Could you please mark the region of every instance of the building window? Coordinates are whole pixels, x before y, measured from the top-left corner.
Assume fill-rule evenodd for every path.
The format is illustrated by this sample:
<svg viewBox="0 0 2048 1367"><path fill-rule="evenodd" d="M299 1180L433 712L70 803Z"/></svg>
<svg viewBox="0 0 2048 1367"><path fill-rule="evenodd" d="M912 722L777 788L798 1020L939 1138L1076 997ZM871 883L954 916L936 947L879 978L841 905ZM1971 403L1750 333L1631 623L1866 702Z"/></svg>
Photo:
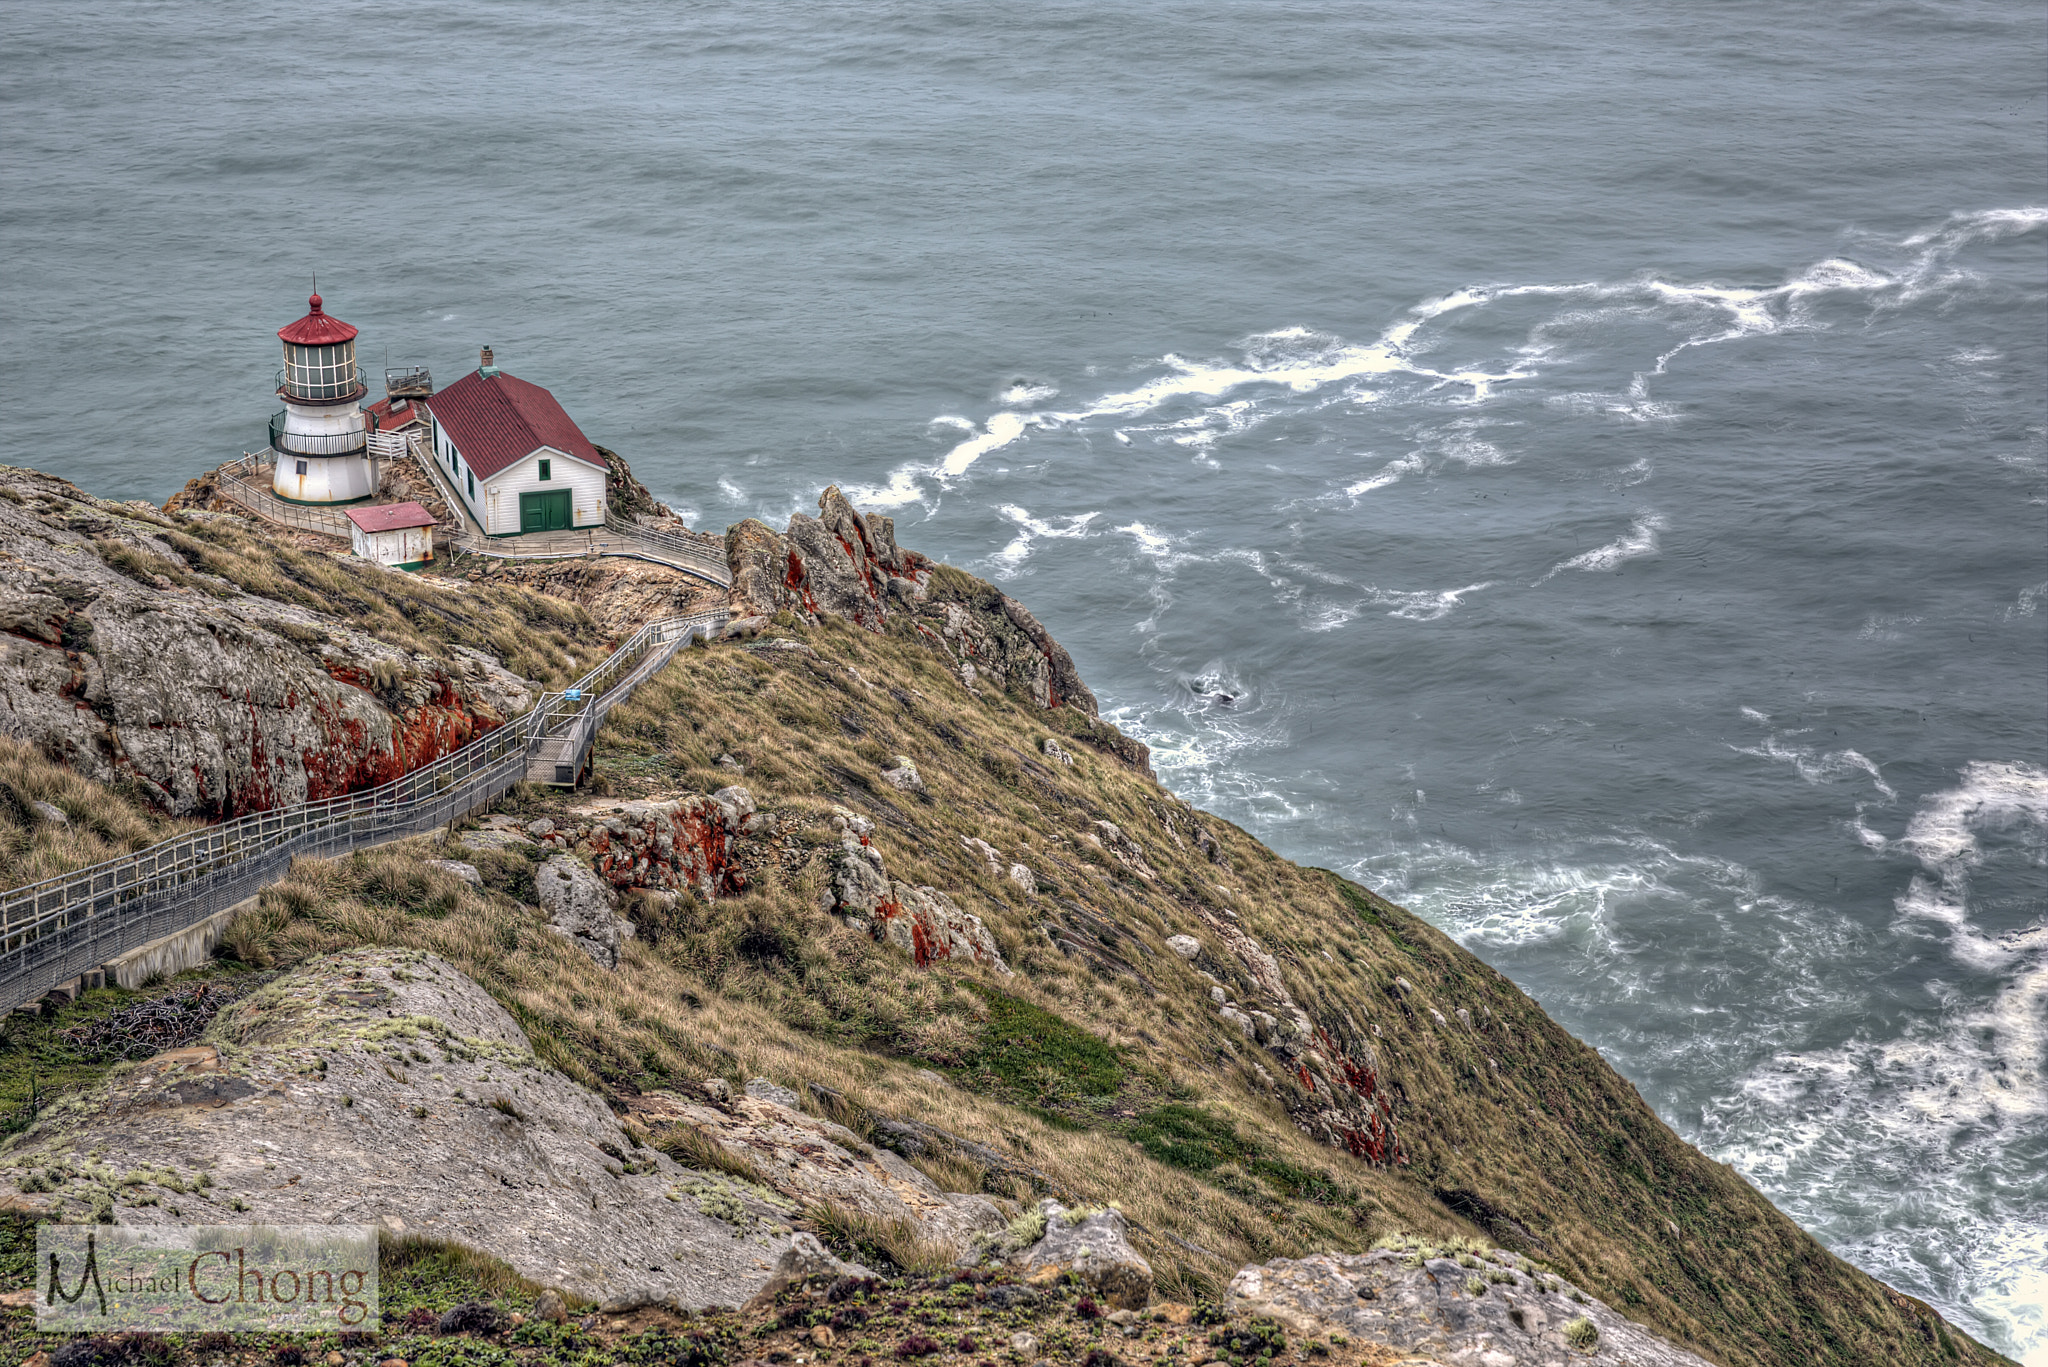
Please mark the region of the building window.
<svg viewBox="0 0 2048 1367"><path fill-rule="evenodd" d="M304 460L299 460L295 462L296 468L295 474L299 476L304 476L308 474L308 462Z"/></svg>
<svg viewBox="0 0 2048 1367"><path fill-rule="evenodd" d="M467 487L468 495L472 501L475 496L475 485L473 471L467 475Z"/></svg>
<svg viewBox="0 0 2048 1367"><path fill-rule="evenodd" d="M287 343L285 350L286 359L285 378L287 391L295 397L314 399L345 398L357 389L360 383L352 343L321 346L304 346Z"/></svg>
<svg viewBox="0 0 2048 1367"><path fill-rule="evenodd" d="M538 479L543 482L551 481L551 459L543 458L538 461Z"/></svg>

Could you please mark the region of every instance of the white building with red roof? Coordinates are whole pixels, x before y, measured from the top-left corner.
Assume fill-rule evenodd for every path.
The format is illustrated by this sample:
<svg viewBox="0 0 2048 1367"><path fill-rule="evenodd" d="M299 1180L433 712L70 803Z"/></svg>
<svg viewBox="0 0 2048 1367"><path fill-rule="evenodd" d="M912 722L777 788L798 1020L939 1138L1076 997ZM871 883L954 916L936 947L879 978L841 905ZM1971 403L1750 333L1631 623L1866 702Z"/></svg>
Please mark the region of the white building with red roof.
<svg viewBox="0 0 2048 1367"><path fill-rule="evenodd" d="M355 555L389 566L410 569L424 565L433 559L432 533L437 521L420 503L410 501L391 504L362 505L346 508L345 513L351 524L352 545Z"/></svg>
<svg viewBox="0 0 2048 1367"><path fill-rule="evenodd" d="M548 390L499 371L487 346L478 369L425 401L433 419L433 449L445 475L473 519L487 535L496 536L603 526L606 512L606 463Z"/></svg>

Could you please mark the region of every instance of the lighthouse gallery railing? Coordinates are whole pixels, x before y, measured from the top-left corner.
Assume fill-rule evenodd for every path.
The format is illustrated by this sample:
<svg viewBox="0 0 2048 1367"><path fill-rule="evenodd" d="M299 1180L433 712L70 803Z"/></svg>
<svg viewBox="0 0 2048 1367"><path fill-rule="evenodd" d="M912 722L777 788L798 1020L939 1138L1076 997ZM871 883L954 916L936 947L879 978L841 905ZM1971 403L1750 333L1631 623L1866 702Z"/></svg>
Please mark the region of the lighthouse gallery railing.
<svg viewBox="0 0 2048 1367"><path fill-rule="evenodd" d="M447 824L500 797L526 775L529 757L550 740L565 739L578 752L587 747L607 711L692 639L722 625L726 614L719 610L649 622L567 691L547 693L524 715L432 763L377 788L234 819L159 843L147 849L0 894L0 1004L17 1005L127 952L233 906L285 875L294 857L340 855Z"/></svg>

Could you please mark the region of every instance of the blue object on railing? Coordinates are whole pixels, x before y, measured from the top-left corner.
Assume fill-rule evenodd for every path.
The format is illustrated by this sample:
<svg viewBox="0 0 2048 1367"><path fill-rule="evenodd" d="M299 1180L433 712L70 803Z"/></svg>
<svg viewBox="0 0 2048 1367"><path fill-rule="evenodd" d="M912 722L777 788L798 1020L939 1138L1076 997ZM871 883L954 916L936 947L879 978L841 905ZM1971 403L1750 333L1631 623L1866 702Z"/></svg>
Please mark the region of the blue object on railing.
<svg viewBox="0 0 2048 1367"><path fill-rule="evenodd" d="M583 689L572 687L564 690L563 697L568 701L577 702L581 701L583 697Z"/></svg>

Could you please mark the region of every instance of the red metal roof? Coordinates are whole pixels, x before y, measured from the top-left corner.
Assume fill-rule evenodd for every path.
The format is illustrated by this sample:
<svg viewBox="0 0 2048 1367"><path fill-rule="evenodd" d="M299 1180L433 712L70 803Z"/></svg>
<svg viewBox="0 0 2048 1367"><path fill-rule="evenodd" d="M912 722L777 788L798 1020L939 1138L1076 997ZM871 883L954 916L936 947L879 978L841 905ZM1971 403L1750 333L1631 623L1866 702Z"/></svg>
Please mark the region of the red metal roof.
<svg viewBox="0 0 2048 1367"><path fill-rule="evenodd" d="M477 370L425 401L468 465L480 477L489 478L545 446L604 470L604 459L546 389L503 373L487 375Z"/></svg>
<svg viewBox="0 0 2048 1367"><path fill-rule="evenodd" d="M423 418L426 411L423 400L407 399L396 400L387 398L364 408L372 430L391 431L400 429ZM406 407L394 414L391 407L394 402L404 403Z"/></svg>
<svg viewBox="0 0 2048 1367"><path fill-rule="evenodd" d="M368 534L407 528L438 525L432 515L419 503L410 501L394 504L345 508L345 513L356 526Z"/></svg>
<svg viewBox="0 0 2048 1367"><path fill-rule="evenodd" d="M321 296L316 293L309 297L309 314L279 331L278 336L285 342L300 345L331 345L352 340L358 335L358 330L350 324L323 312Z"/></svg>

